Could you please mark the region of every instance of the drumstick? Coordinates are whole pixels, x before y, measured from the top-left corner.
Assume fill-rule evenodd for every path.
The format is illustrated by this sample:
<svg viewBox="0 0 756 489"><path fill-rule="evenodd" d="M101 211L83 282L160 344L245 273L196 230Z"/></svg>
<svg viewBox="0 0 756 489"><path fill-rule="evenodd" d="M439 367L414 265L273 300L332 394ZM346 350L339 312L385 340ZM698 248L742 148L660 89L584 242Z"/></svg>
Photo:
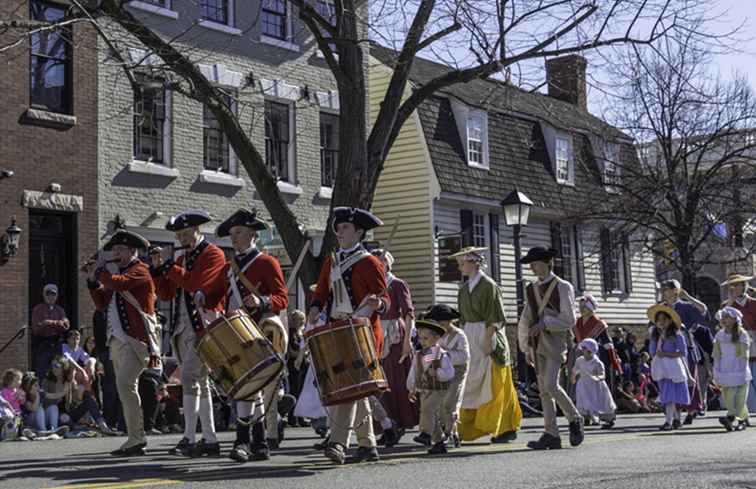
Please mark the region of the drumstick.
<svg viewBox="0 0 756 489"><path fill-rule="evenodd" d="M305 243L301 250L296 262L290 274L289 279L286 284L287 290L291 288L294 284L299 270L302 264L310 245L311 240L309 238Z"/></svg>

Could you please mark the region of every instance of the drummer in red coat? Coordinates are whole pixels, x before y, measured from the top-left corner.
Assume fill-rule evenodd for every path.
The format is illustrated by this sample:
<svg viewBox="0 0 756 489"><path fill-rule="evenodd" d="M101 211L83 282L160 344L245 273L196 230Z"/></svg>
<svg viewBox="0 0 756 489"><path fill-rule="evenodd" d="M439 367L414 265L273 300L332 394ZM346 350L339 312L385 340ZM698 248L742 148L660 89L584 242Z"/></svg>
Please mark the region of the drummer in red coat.
<svg viewBox="0 0 756 489"><path fill-rule="evenodd" d="M143 416L138 390L138 378L147 366L150 357L159 358L159 342L155 331L149 331L141 314L154 315L156 298L154 285L147 265L137 258L137 249L149 247L149 242L138 234L120 229L113 235L103 249L112 252L114 263L109 267L117 267L117 271L109 272L103 259L86 265L85 270L88 275L87 284L97 310L106 312L108 327L108 344L116 375L116 386L122 405L128 436L126 442L118 449L110 453L116 456L133 456L144 455L147 442L144 429ZM135 300L142 312L132 304L130 300ZM130 294L129 300L124 298L124 294Z"/></svg>
<svg viewBox="0 0 756 489"><path fill-rule="evenodd" d="M308 317L309 323L314 324L324 308L329 319L361 316L370 318L377 353L380 359L383 337L379 317L388 307L389 299L383 265L377 257L371 255L361 244L367 231L381 225L382 221L369 212L362 209L342 207L336 207L333 212L332 226L340 247L335 256L326 260L319 277ZM379 460L376 444L369 401L365 399L333 406L329 410L332 423L330 441L325 450L325 455L337 464L345 463L351 427L355 426L359 447L353 458L354 462Z"/></svg>
<svg viewBox="0 0 756 489"><path fill-rule="evenodd" d="M256 212L240 209L217 227L216 235L221 238L229 236L235 252L234 259L227 264L224 278L227 317L231 316L241 310L249 314L264 332L269 332L277 352L285 353L288 333L278 315L288 307L288 291L280 265L276 258L260 252L256 247L257 232L267 229L267 225L256 216ZM237 402L237 433L233 448L229 455L231 459L240 462L268 460L269 455L264 414L270 426L271 441L277 443L277 408L278 382L271 382L254 400ZM256 420L252 426L252 441L250 446L250 425ZM271 413L264 413L265 406Z"/></svg>
<svg viewBox="0 0 756 489"><path fill-rule="evenodd" d="M206 454L217 456L221 453L215 431L211 397L209 386L208 370L196 353L195 345L210 320L224 311L225 290L222 279L226 262L224 253L220 248L207 242L198 227L211 220L207 212L199 210L188 210L173 217L167 222L166 229L173 231L184 252L174 261L172 256L161 256L158 252L151 255L153 263L152 272L157 288L158 296L163 300L175 300L173 319L170 329L175 352L180 363L185 426L184 435L176 447L170 450L171 454L198 457ZM201 420L203 439L195 444L195 431L198 415Z"/></svg>

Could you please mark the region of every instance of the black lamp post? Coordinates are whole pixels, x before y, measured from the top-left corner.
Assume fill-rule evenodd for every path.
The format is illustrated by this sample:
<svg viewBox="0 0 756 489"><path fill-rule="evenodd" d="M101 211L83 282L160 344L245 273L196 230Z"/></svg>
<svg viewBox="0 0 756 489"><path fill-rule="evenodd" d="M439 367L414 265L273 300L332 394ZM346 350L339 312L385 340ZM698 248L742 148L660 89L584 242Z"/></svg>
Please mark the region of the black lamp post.
<svg viewBox="0 0 756 489"><path fill-rule="evenodd" d="M12 218L11 225L6 230L5 234L0 237L0 262L4 263L11 257L16 255L19 247L19 241L22 230L16 224L16 219Z"/></svg>
<svg viewBox="0 0 756 489"><path fill-rule="evenodd" d="M521 245L520 241L521 227L527 225L529 216L530 208L534 203L526 196L515 188L511 193L507 195L501 203L504 210L505 224L513 228L513 239L515 259L516 295L517 322L522 314L524 303L524 290L522 280L522 266L520 261L521 255ZM521 379L526 378L527 367L524 356L520 350L518 344L517 353L517 363L519 375Z"/></svg>

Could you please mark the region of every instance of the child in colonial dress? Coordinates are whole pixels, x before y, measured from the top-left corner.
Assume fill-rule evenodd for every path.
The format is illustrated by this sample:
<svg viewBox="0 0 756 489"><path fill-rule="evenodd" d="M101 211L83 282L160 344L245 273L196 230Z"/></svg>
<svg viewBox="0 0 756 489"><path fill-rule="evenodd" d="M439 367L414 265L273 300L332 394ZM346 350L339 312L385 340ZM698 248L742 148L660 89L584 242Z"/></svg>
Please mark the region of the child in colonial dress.
<svg viewBox="0 0 756 489"><path fill-rule="evenodd" d="M430 433L432 446L429 450L428 454L442 454L447 452L444 431L449 429L452 420L441 409L442 404L451 380L454 376L454 369L448 353L437 344L446 331L438 323L428 320L420 320L415 324L422 349L415 353L407 380L407 390L412 401L420 400L420 432Z"/></svg>
<svg viewBox="0 0 756 489"><path fill-rule="evenodd" d="M715 383L721 386L724 402L727 409L727 415L719 418L719 422L729 431L745 429L748 422L748 416L747 401L749 386L752 376L749 366L750 337L742 325L743 314L732 306L726 306L717 313L721 328L715 336L713 355L714 361L713 375Z"/></svg>
<svg viewBox="0 0 756 489"><path fill-rule="evenodd" d="M423 318L437 321L446 331L438 344L448 353L454 368L454 376L450 381L441 408L443 415L449 422L444 427L447 437L451 440L454 447L460 447L460 441L457 429L457 424L462 403L462 397L470 361L470 349L468 340L463 330L455 326L453 322L459 318L458 310L446 305L432 305L425 314ZM430 442L430 434L427 434L428 442ZM423 436L422 432L419 437Z"/></svg>
<svg viewBox="0 0 756 489"><path fill-rule="evenodd" d="M599 346L595 339L589 338L580 342L579 347L582 355L576 359L572 374L572 382L576 384L576 391L577 409L585 417L593 418L598 417L604 423L602 428L609 429L614 425L616 406L608 386L605 381L605 367L603 363L598 357Z"/></svg>
<svg viewBox="0 0 756 489"><path fill-rule="evenodd" d="M685 361L687 353L687 343L681 331L682 325L680 317L675 310L665 304L657 304L647 309L647 315L654 325L650 332L649 352L652 357L651 371L653 379L658 383L660 392L659 401L665 409L665 422L660 428L663 432L681 427L679 405L686 406L690 404L690 393L687 385L692 379Z"/></svg>

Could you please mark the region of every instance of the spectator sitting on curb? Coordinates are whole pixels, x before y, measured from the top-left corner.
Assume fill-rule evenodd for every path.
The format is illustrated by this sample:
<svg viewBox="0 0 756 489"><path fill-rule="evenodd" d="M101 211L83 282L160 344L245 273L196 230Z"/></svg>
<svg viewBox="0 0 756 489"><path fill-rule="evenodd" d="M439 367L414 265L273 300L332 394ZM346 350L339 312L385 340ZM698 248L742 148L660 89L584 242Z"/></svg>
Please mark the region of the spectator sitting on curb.
<svg viewBox="0 0 756 489"><path fill-rule="evenodd" d="M26 399L23 406L23 413L24 425L35 433L37 438L53 435L63 436L69 430L68 426L57 427L57 406L48 406L46 409L43 402L43 393L40 389L39 382L33 372L27 372L22 381L22 387ZM53 429L52 422L53 410L55 410L55 428Z"/></svg>

